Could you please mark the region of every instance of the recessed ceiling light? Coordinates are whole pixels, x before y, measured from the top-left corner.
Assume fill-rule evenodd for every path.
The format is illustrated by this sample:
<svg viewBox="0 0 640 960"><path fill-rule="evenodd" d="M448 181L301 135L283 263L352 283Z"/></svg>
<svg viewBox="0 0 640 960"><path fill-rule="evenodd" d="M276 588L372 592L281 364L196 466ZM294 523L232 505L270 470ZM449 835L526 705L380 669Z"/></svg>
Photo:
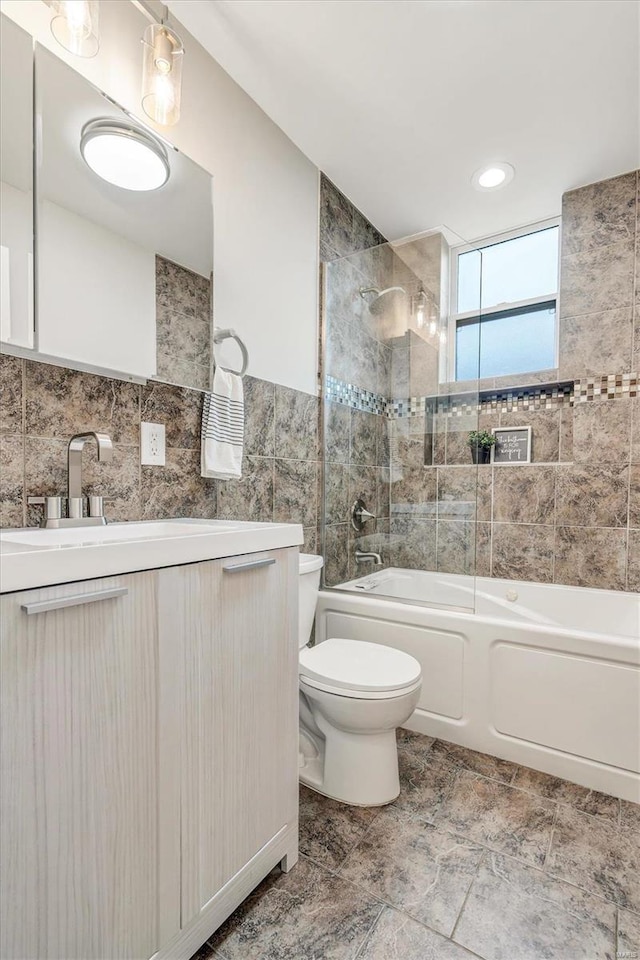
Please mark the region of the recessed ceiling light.
<svg viewBox="0 0 640 960"><path fill-rule="evenodd" d="M159 189L168 181L170 169L165 148L159 140L146 131L124 121L108 118L90 120L82 129L80 147L83 158L93 172L109 183L130 191L147 191Z"/></svg>
<svg viewBox="0 0 640 960"><path fill-rule="evenodd" d="M496 162L489 165L482 167L473 174L471 181L475 189L486 192L496 190L508 184L513 178L515 174L515 169L511 164L504 162Z"/></svg>

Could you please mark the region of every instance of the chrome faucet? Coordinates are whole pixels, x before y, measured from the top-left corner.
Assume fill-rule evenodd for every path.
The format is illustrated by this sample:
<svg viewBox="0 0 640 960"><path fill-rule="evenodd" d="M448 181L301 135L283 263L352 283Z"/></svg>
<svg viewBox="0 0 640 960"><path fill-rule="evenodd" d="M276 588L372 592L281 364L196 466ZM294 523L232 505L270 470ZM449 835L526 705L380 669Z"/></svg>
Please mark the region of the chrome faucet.
<svg viewBox="0 0 640 960"><path fill-rule="evenodd" d="M376 567L383 565L383 561L381 555L375 552L362 551L356 548L355 553L355 559L357 564L369 561L373 561Z"/></svg>
<svg viewBox="0 0 640 960"><path fill-rule="evenodd" d="M98 461L105 462L111 460L113 455L113 445L108 435L92 432L86 432L72 437L68 445L68 499L60 496L29 496L26 503L42 505L44 509L42 525L49 528L101 525L106 524L104 513L102 496L89 496L87 516L84 516L85 497L82 492L82 452L87 441L95 439L98 450ZM67 516L63 517L63 509L65 498L67 502Z"/></svg>
<svg viewBox="0 0 640 960"><path fill-rule="evenodd" d="M74 435L70 440L68 446L68 519L83 519L84 498L82 492L82 455L85 444L90 440L95 440L98 450L98 461L103 462L111 461L113 454L113 448L111 440L108 435L90 431L85 433ZM98 523L106 521L103 514L102 505L102 498L91 496L89 506L89 519L95 519Z"/></svg>

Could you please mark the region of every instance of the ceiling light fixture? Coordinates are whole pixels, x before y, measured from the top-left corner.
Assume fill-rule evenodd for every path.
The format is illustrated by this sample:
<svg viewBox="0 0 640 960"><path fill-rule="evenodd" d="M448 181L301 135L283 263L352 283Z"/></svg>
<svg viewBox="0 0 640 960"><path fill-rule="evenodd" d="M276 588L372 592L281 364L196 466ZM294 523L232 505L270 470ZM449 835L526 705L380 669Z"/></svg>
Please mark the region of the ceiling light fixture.
<svg viewBox="0 0 640 960"><path fill-rule="evenodd" d="M158 124L165 126L174 125L180 119L182 72L184 49L181 39L166 23L168 15L167 7L163 5L160 19L152 10L147 0L134 0L135 5L144 13L151 22L145 31L142 39L144 50L143 58L142 107L145 113Z"/></svg>
<svg viewBox="0 0 640 960"><path fill-rule="evenodd" d="M502 188L512 181L515 174L515 169L511 164L504 162L495 162L479 169L474 173L471 179L474 188L482 192L489 192Z"/></svg>
<svg viewBox="0 0 640 960"><path fill-rule="evenodd" d="M92 58L99 52L99 0L44 0L54 13L50 25L51 31L56 40L67 50L77 56L85 58Z"/></svg>
<svg viewBox="0 0 640 960"><path fill-rule="evenodd" d="M159 189L169 180L170 168L166 151L162 143L150 133L132 124L112 118L100 118L89 121L82 127L80 149L83 158L92 171L107 182L123 189L134 191L149 191Z"/></svg>

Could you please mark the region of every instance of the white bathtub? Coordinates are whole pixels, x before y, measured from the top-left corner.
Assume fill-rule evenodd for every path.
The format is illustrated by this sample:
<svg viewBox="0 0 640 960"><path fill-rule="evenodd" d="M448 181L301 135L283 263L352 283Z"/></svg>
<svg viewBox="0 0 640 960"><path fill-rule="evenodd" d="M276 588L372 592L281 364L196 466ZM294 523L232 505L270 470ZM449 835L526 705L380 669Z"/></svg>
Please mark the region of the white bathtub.
<svg viewBox="0 0 640 960"><path fill-rule="evenodd" d="M640 594L609 591L393 569L388 569L320 593L316 625L317 643L329 637L343 637L387 644L411 653L422 664L423 688L418 705L407 727L519 763L625 799L640 802ZM426 600L439 606L418 605L414 600Z"/></svg>

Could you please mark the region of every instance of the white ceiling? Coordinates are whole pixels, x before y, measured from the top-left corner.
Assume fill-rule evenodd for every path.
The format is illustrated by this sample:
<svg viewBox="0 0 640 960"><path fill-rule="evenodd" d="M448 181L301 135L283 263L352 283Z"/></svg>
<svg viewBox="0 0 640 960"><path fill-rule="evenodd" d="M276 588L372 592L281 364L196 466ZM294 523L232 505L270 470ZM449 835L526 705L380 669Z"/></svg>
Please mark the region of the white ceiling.
<svg viewBox="0 0 640 960"><path fill-rule="evenodd" d="M559 214L563 191L640 166L639 7L638 0L169 0L170 10L315 164L322 169L391 240L445 224L468 240ZM493 160L505 160L516 166L515 180L501 191L479 194L469 183L474 170Z"/></svg>

